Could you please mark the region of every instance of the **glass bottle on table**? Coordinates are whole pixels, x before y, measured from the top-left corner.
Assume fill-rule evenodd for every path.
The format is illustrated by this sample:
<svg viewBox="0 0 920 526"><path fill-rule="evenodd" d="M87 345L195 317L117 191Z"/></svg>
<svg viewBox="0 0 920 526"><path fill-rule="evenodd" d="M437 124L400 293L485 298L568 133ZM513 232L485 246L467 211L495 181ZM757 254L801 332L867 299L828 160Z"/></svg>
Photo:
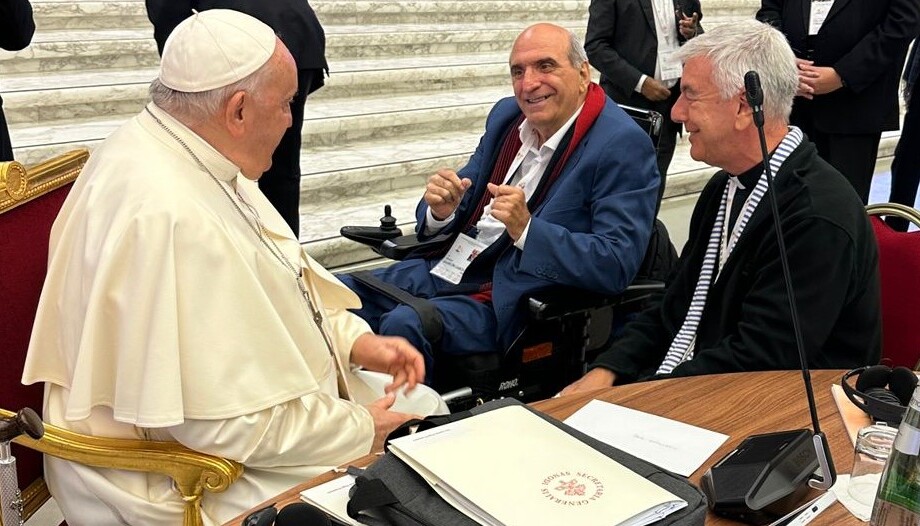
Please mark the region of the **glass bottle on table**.
<svg viewBox="0 0 920 526"><path fill-rule="evenodd" d="M920 386L913 393L909 406L901 423L890 454L881 478L870 521L870 526L920 526Z"/></svg>

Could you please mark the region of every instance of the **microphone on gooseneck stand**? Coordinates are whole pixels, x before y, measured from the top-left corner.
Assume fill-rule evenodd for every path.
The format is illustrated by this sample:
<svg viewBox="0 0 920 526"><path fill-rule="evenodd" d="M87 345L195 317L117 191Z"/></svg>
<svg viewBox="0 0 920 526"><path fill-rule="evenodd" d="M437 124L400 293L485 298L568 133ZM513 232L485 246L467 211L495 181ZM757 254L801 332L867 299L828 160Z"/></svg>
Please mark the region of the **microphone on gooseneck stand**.
<svg viewBox="0 0 920 526"><path fill-rule="evenodd" d="M764 130L763 93L758 73L750 70L745 74L744 81L747 101L753 112L753 118L758 131L769 199L777 238L777 243L793 328L813 428L750 436L705 473L701 481L702 488L714 513L752 524L763 524L786 513L807 491L806 485L819 490L828 490L836 481L836 473L826 437L820 428L811 380L806 358L777 203L774 195L772 175ZM816 468L820 468L820 476L815 475Z"/></svg>
<svg viewBox="0 0 920 526"><path fill-rule="evenodd" d="M772 177L769 166L767 156L765 136L763 130L764 123L763 108L763 93L759 77L756 71L750 71L745 74L744 81L747 102L753 111L753 119L758 130L763 154L763 162L768 178Z"/></svg>
<svg viewBox="0 0 920 526"><path fill-rule="evenodd" d="M836 473L828 444L825 435L821 430L810 376L794 294L793 287L779 213L777 201L772 190L773 183L764 130L763 103L763 95L759 76L756 71L750 71L745 74L745 86L749 104L754 110L754 122L758 129L759 138L768 188L768 197L770 202L783 274L790 311L792 324L806 392L814 434L813 440L821 473L821 478L813 477L809 479L809 484L813 489L828 490L836 480Z"/></svg>

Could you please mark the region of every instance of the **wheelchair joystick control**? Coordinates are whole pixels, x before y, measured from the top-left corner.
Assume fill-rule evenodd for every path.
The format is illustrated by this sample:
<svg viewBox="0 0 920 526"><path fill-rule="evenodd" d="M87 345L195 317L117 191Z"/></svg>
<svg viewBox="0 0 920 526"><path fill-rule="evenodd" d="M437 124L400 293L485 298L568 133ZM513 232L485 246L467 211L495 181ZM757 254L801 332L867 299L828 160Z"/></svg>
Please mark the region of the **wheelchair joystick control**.
<svg viewBox="0 0 920 526"><path fill-rule="evenodd" d="M380 229L386 232L390 232L398 230L398 228L396 225L396 218L392 214L392 210L390 205L385 205L384 210L384 216L380 218Z"/></svg>
<svg viewBox="0 0 920 526"><path fill-rule="evenodd" d="M10 441L21 435L26 434L34 439L40 439L44 433L44 427L40 417L31 408L23 408L13 418L0 418L0 517L3 525L19 526L23 524L21 516L23 503L19 489L16 468L16 459L11 455Z"/></svg>
<svg viewBox="0 0 920 526"><path fill-rule="evenodd" d="M379 226L343 226L340 230L340 234L347 239L361 243L370 247L375 250L379 248L385 241L401 236L402 232L396 223L396 219L392 214L392 209L390 205L385 205L384 210L384 216L380 218L380 222Z"/></svg>

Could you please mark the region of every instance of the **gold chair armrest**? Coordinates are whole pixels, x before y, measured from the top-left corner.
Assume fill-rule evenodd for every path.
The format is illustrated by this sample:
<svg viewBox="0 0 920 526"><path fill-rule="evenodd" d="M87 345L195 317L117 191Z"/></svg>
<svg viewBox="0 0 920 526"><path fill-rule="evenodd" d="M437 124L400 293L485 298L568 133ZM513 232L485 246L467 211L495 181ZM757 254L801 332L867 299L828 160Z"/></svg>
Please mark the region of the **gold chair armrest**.
<svg viewBox="0 0 920 526"><path fill-rule="evenodd" d="M46 423L43 439L35 440L25 435L16 438L14 442L48 455L90 466L96 467L160 473L172 478L185 503L183 526L202 526L201 501L204 491L222 492L243 474L243 466L237 462L195 451L173 442L93 437L72 432ZM0 416L7 418L14 416L12 412L0 408Z"/></svg>
<svg viewBox="0 0 920 526"><path fill-rule="evenodd" d="M17 161L0 162L0 213L12 209L68 183L75 180L89 158L89 151L83 148L74 150L27 168Z"/></svg>
<svg viewBox="0 0 920 526"><path fill-rule="evenodd" d="M910 207L897 203L880 203L866 206L867 215L886 216L895 216L908 221L919 227L920 227L920 212Z"/></svg>

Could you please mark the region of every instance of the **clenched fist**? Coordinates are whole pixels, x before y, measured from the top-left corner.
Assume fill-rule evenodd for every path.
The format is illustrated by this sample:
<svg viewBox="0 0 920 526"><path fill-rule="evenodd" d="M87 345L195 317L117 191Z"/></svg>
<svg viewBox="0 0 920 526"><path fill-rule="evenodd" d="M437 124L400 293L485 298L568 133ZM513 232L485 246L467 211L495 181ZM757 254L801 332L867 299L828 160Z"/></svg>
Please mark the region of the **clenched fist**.
<svg viewBox="0 0 920 526"><path fill-rule="evenodd" d="M428 179L424 199L428 205L435 219L442 220L454 213L467 189L472 185L472 181L467 178L460 179L454 171L449 169L441 169Z"/></svg>

